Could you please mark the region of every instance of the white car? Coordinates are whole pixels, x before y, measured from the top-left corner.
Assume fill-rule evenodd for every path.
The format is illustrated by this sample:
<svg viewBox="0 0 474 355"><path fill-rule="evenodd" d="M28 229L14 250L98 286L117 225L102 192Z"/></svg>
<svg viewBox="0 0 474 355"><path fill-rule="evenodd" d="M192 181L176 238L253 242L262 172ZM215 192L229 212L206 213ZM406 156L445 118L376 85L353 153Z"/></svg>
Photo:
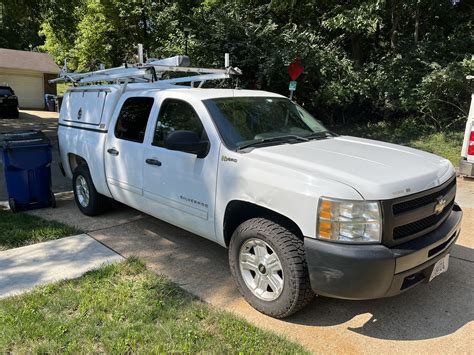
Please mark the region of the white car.
<svg viewBox="0 0 474 355"><path fill-rule="evenodd" d="M461 154L460 168L459 170L461 175L464 175L470 177L474 177L474 92L471 95L471 101L470 108L467 120ZM468 76L467 79L470 80L474 79L474 76Z"/></svg>
<svg viewBox="0 0 474 355"><path fill-rule="evenodd" d="M62 164L65 174L70 177L78 207L86 215L98 215L106 210L111 198L217 243L229 249L229 265L239 291L254 308L272 317L283 318L301 309L317 294L347 299L363 300L396 295L422 282L427 282L447 270L450 251L459 234L462 211L455 202L456 181L454 168L449 161L435 155L406 147L370 140L338 135L330 131L301 107L281 95L263 91L194 88L152 83L131 83L73 87L65 94L60 115L58 134Z"/></svg>

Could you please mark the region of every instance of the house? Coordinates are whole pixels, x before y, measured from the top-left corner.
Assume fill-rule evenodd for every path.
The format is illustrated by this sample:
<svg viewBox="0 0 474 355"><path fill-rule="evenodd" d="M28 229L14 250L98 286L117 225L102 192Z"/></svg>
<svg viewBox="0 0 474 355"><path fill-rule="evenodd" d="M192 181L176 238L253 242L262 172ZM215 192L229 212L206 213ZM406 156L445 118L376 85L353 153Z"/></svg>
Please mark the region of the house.
<svg viewBox="0 0 474 355"><path fill-rule="evenodd" d="M8 85L13 89L18 97L20 108L42 109L45 107L44 94L56 94L56 85L50 85L47 81L58 76L60 69L49 54L27 51L15 50L0 48L0 85Z"/></svg>

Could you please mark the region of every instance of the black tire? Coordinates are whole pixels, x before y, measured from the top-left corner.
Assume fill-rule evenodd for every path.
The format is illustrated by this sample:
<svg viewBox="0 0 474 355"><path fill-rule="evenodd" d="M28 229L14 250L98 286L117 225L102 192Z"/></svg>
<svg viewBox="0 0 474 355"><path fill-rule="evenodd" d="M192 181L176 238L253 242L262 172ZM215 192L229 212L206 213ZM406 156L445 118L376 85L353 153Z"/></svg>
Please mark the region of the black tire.
<svg viewBox="0 0 474 355"><path fill-rule="evenodd" d="M16 110L14 112L13 110L12 117L13 118L19 118L19 112L20 111Z"/></svg>
<svg viewBox="0 0 474 355"><path fill-rule="evenodd" d="M99 215L105 212L109 207L109 198L105 196L98 193L94 185L87 165L80 165L73 171L72 187L74 194L76 204L82 213L88 216L94 216ZM83 205L80 201L78 196L78 192L76 187L76 183L80 177L83 177L86 183L89 193L89 199L87 204Z"/></svg>
<svg viewBox="0 0 474 355"><path fill-rule="evenodd" d="M13 198L9 198L9 201L8 199L10 210L14 213L18 212L17 211L16 203L14 199Z"/></svg>
<svg viewBox="0 0 474 355"><path fill-rule="evenodd" d="M287 229L279 224L264 218L253 218L242 223L234 232L229 247L229 262L232 275L240 292L249 304L262 313L275 318L282 318L287 317L305 307L313 298L314 294L311 288L305 255L303 241ZM275 300L269 301L258 298L245 283L240 267L239 255L242 247L250 239L257 239L262 240L271 247L280 260L283 274L283 288L280 295Z"/></svg>

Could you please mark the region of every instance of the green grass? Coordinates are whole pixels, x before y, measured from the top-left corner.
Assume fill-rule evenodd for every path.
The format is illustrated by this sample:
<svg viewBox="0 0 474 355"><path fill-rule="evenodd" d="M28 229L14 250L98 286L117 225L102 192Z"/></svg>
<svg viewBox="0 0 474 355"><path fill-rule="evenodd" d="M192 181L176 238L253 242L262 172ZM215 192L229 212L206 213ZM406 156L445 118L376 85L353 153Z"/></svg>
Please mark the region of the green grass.
<svg viewBox="0 0 474 355"><path fill-rule="evenodd" d="M0 251L55 239L67 236L74 235L80 232L76 229L57 222L47 221L38 217L22 213L13 213L9 211L0 210Z"/></svg>
<svg viewBox="0 0 474 355"><path fill-rule="evenodd" d="M433 132L427 128L415 123L414 121L408 119L406 122L399 126L391 125L385 122L371 123L356 125L350 125L342 127L334 127L332 128L336 133L372 139L403 145L433 153L448 159L456 166L459 166L460 155L464 132L463 130L457 130L446 132Z"/></svg>
<svg viewBox="0 0 474 355"><path fill-rule="evenodd" d="M198 352L227 353L305 353L303 348L276 335L259 329L227 313L217 311L186 293L166 278L146 270L143 262L130 257L127 261L91 272L76 280L62 282L37 289L31 293L6 299L0 301L0 353L104 353L194 353Z"/></svg>

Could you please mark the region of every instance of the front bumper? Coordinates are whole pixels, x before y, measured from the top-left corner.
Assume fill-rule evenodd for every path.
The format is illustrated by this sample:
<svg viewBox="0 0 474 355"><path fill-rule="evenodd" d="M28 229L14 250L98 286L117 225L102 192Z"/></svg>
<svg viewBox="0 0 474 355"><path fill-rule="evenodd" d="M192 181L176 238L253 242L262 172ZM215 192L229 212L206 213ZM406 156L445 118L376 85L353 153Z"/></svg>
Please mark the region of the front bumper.
<svg viewBox="0 0 474 355"><path fill-rule="evenodd" d="M328 242L305 237L305 249L311 284L313 291L320 295L346 299L362 300L393 296L405 291L423 281L427 282L436 262L449 253L459 235L462 212L459 206L455 204L451 213L444 223L435 230L424 236L392 248L381 245L351 245Z"/></svg>

